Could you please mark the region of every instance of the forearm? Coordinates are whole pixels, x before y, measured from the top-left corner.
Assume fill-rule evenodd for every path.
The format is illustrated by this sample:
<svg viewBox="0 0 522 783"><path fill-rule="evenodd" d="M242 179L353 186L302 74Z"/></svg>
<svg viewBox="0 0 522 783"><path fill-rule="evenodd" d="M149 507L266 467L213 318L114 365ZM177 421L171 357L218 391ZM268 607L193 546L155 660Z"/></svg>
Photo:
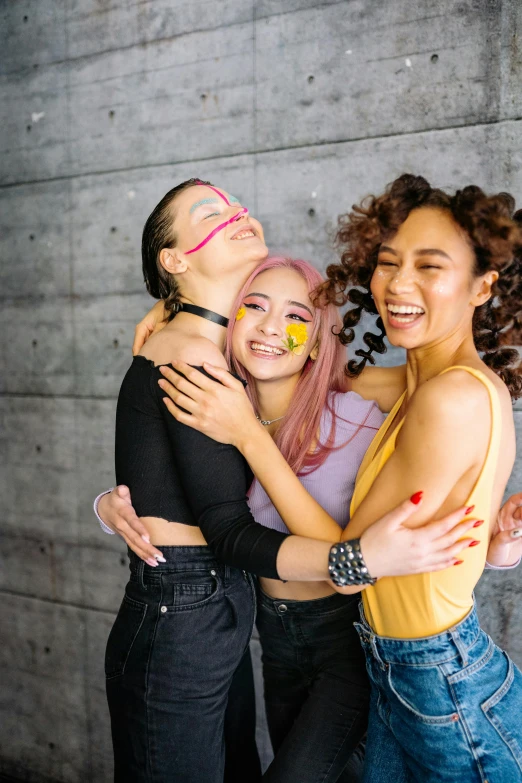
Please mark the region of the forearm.
<svg viewBox="0 0 522 783"><path fill-rule="evenodd" d="M277 570L280 578L289 581L295 580L300 581L325 581L328 577L328 558L332 542L321 541L292 535L285 540L280 547L277 558Z"/></svg>
<svg viewBox="0 0 522 783"><path fill-rule="evenodd" d="M259 481L267 493L276 509L290 531L295 535L331 542L339 540L342 529L337 523L305 489L284 458L269 434L259 426L253 432L246 433L238 446Z"/></svg>

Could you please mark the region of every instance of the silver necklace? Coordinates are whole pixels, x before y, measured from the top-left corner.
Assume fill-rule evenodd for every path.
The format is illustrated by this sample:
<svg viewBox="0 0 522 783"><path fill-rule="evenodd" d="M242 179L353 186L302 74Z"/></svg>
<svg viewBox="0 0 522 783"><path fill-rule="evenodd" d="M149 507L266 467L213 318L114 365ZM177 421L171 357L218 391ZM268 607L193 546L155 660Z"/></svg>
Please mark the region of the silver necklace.
<svg viewBox="0 0 522 783"><path fill-rule="evenodd" d="M284 418L284 415L280 417L276 418L272 420L265 420L261 419L261 417L256 414L256 418L263 426L267 426Z"/></svg>

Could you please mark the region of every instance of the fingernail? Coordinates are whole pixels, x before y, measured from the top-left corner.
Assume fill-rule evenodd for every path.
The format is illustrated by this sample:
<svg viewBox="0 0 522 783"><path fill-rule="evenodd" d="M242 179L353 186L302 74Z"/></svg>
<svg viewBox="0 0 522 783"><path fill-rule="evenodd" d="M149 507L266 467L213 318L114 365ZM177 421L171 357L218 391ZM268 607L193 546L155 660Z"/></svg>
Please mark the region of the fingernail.
<svg viewBox="0 0 522 783"><path fill-rule="evenodd" d="M147 562L148 565L152 567L157 567L158 564L154 558L149 558L144 562Z"/></svg>
<svg viewBox="0 0 522 783"><path fill-rule="evenodd" d="M479 544L481 542L477 540L472 540L469 545L469 547L473 547Z"/></svg>
<svg viewBox="0 0 522 783"><path fill-rule="evenodd" d="M518 538L522 536L522 529L515 529L511 531L510 536L513 538Z"/></svg>
<svg viewBox="0 0 522 783"><path fill-rule="evenodd" d="M410 501L415 505L419 504L423 496L423 491L418 491L411 496Z"/></svg>
<svg viewBox="0 0 522 783"><path fill-rule="evenodd" d="M158 385L163 388L165 385L165 380L164 382L161 378L159 381L158 379Z"/></svg>
<svg viewBox="0 0 522 783"><path fill-rule="evenodd" d="M468 515L472 512L475 507L475 505L471 505L470 507L466 508L465 513L467 515Z"/></svg>
<svg viewBox="0 0 522 783"><path fill-rule="evenodd" d="M463 560L458 560L456 561L455 561L453 565L455 566L459 565L463 563Z"/></svg>
<svg viewBox="0 0 522 783"><path fill-rule="evenodd" d="M165 558L160 554L154 554L154 557L158 562L165 563L167 562Z"/></svg>
<svg viewBox="0 0 522 783"><path fill-rule="evenodd" d="M141 537L146 543L150 544L150 537L148 535L142 534Z"/></svg>
<svg viewBox="0 0 522 783"><path fill-rule="evenodd" d="M484 520L477 520L473 525L474 528L476 528L480 526L484 523Z"/></svg>

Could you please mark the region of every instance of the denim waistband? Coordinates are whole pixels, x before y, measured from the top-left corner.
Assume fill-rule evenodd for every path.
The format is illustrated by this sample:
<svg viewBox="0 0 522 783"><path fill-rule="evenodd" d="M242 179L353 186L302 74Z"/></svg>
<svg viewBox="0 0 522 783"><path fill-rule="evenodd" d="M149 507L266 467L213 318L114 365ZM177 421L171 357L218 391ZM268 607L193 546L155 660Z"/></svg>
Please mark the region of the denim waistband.
<svg viewBox="0 0 522 783"><path fill-rule="evenodd" d="M279 598L273 598L268 595L259 588L257 592L258 602L258 606L274 611L279 614L281 605L285 607L284 611L286 616L293 614L296 615L305 615L322 614L339 608L345 606L353 605L355 601L358 601L358 596L345 596L336 592L331 595L315 599L302 600Z"/></svg>
<svg viewBox="0 0 522 783"><path fill-rule="evenodd" d="M217 574L228 579L231 572L242 573L237 569L231 568L218 561L209 547L205 545L189 546L163 546L159 547L167 563L159 563L156 567L150 566L129 549L128 551L130 563L130 580L147 583L156 583L161 581L161 575L166 573L208 570L215 570Z"/></svg>
<svg viewBox="0 0 522 783"><path fill-rule="evenodd" d="M376 634L366 621L361 603L360 607L361 621L354 623L364 648L379 662L407 664L421 666L429 664L438 664L443 663L459 656L464 660L468 659L467 651L476 641L481 631L475 606L470 611L465 618L455 625L445 631L433 636L410 639L402 639L380 636Z"/></svg>

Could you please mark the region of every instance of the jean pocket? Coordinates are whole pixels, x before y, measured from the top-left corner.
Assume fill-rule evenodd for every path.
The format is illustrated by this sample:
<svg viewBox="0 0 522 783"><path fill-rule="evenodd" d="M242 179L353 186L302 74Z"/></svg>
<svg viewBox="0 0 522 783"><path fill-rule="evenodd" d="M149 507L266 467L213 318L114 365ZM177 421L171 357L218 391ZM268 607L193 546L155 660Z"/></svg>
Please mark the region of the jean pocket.
<svg viewBox="0 0 522 783"><path fill-rule="evenodd" d="M114 678L123 674L131 650L141 628L147 609L146 605L133 600L125 595L108 638L105 656L105 675L107 679Z"/></svg>
<svg viewBox="0 0 522 783"><path fill-rule="evenodd" d="M162 576L162 612L179 612L197 609L213 601L219 592L219 579L216 572L208 571L192 571Z"/></svg>
<svg viewBox="0 0 522 783"><path fill-rule="evenodd" d="M522 770L522 732L520 716L520 706L522 702L522 674L514 665L510 658L503 651L499 651L507 665L507 672L501 687L485 702L481 706L486 717L500 736L503 741L510 749L518 765Z"/></svg>
<svg viewBox="0 0 522 783"><path fill-rule="evenodd" d="M387 682L391 693L405 710L421 722L428 724L440 725L453 724L458 717L449 686L445 676L437 666L423 667L393 665L388 665L387 674Z"/></svg>

